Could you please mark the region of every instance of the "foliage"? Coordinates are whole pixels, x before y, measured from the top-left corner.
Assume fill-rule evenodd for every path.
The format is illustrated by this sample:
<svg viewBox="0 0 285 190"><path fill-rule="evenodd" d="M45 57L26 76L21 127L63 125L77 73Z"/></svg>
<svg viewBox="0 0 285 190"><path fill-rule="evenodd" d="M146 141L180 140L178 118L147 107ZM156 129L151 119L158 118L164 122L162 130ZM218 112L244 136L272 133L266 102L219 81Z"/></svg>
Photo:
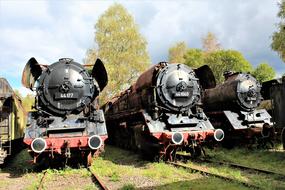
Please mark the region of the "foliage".
<svg viewBox="0 0 285 190"><path fill-rule="evenodd" d="M205 64L209 65L213 72L215 76L217 83L221 83L224 80L223 73L230 70L235 71L249 72L252 71L252 66L243 56L240 52L233 50L222 50L216 51L209 53L205 53L198 49L189 49L186 54L185 57L185 63L189 66L196 68L201 66Z"/></svg>
<svg viewBox="0 0 285 190"><path fill-rule="evenodd" d="M222 50L214 52L213 52L205 56L205 63L209 65L213 72L215 76L217 83L221 83L224 79L223 74L226 71L248 72L252 71L252 66L243 56L240 52L233 50Z"/></svg>
<svg viewBox="0 0 285 190"><path fill-rule="evenodd" d="M24 97L18 90L16 90L14 91L17 96L20 97L21 101L22 101L22 105L23 107L27 112L32 110L32 106L34 105L35 100L35 96L32 94L28 94Z"/></svg>
<svg viewBox="0 0 285 190"><path fill-rule="evenodd" d="M184 57L185 59L185 64L189 66L189 67L196 68L200 67L205 64L204 61L205 57L203 51L200 49L190 48L192 49L188 49Z"/></svg>
<svg viewBox="0 0 285 190"><path fill-rule="evenodd" d="M133 18L121 4L114 4L101 16L95 26L95 41L98 45L98 49L89 50L87 53L87 58L85 59L87 63L94 63L96 58L100 57L105 64L108 74L109 79L108 84L101 96L103 98L103 102L112 97L119 92L130 86L143 70L144 71L150 64L150 59L146 49L147 43L145 39L141 35L138 30L138 27L135 23Z"/></svg>
<svg viewBox="0 0 285 190"><path fill-rule="evenodd" d="M253 75L258 81L262 82L266 81L271 80L275 77L275 71L271 66L266 63L261 63L261 64L257 66L257 68L253 71Z"/></svg>
<svg viewBox="0 0 285 190"><path fill-rule="evenodd" d="M208 53L214 52L220 50L221 50L221 46L216 37L213 33L209 32L208 33L203 39L202 37L203 49L205 53Z"/></svg>
<svg viewBox="0 0 285 190"><path fill-rule="evenodd" d="M280 8L280 12L279 10L278 16L281 20L278 24L278 28L276 32L273 33L272 39L271 48L278 53L281 58L282 58L283 62L285 62L285 0L282 0L280 4L279 3Z"/></svg>
<svg viewBox="0 0 285 190"><path fill-rule="evenodd" d="M174 45L174 46L169 49L169 62L172 63L185 63L185 59L184 56L187 50L187 46L185 42L179 42Z"/></svg>

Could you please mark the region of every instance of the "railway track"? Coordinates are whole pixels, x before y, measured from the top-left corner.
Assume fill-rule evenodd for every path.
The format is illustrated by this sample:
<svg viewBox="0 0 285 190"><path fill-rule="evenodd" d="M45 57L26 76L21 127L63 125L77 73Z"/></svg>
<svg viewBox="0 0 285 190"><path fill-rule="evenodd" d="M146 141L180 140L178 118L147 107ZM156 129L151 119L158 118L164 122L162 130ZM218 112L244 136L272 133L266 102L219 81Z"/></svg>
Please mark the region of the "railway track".
<svg viewBox="0 0 285 190"><path fill-rule="evenodd" d="M285 175L283 174L277 173L272 171L256 168L254 168L238 164L234 163L220 161L216 161L209 159L204 159L206 158L197 160L195 161L210 163L218 165L222 165L227 166L233 168L235 168L248 171L252 173L261 173L269 175L271 175L271 177L274 177L278 179L279 180L285 180ZM178 154L177 153L178 157L185 159L185 160L190 159L190 157L186 155L182 155Z"/></svg>
<svg viewBox="0 0 285 190"><path fill-rule="evenodd" d="M208 176L212 176L215 177L229 181L235 182L243 185L250 188L255 189L262 189L262 188L250 183L242 181L229 177L224 176L222 175L216 174L206 170L199 167L189 166L182 164L174 162L167 162L167 163L176 167L182 168L188 170L195 171Z"/></svg>
<svg viewBox="0 0 285 190"><path fill-rule="evenodd" d="M99 185L100 189L105 190L109 190L105 184L103 182L96 174L96 173L89 168L88 169L92 176L91 175L93 183Z"/></svg>
<svg viewBox="0 0 285 190"><path fill-rule="evenodd" d="M44 181L47 175L47 173L46 169L43 173L43 175L40 180L40 182L37 189L40 190L44 189L43 188Z"/></svg>
<svg viewBox="0 0 285 190"><path fill-rule="evenodd" d="M100 189L105 190L109 190L106 185L105 186L101 179L97 176L95 172L93 172L89 167L88 170L91 174L92 180L93 183L99 186ZM37 186L37 190L43 190L43 187L45 179L47 175L47 171L44 171L39 183L38 188Z"/></svg>

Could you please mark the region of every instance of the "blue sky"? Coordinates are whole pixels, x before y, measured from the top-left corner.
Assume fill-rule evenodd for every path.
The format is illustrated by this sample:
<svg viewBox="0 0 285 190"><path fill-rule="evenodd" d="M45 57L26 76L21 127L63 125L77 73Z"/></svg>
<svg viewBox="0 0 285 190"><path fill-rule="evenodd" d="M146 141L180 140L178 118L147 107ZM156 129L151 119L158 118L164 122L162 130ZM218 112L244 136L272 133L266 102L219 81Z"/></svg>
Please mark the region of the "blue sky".
<svg viewBox="0 0 285 190"><path fill-rule="evenodd" d="M274 51L270 50L271 37L279 20L276 15L278 11L277 1L271 0L253 0L249 1L239 0L230 1L224 0L192 0L165 1L161 0L151 1L116 1L124 5L134 17L142 34L148 42L148 50L153 63L167 60L169 47L179 41L185 41L189 47L202 48L201 39L210 31L216 35L224 49L234 49L239 51L255 66L262 62L267 62L280 74L285 73L285 65ZM41 63L50 64L62 57L70 57L79 62L83 61L87 49L95 46L94 39L94 25L100 16L114 1L53 1L0 0L0 76L7 78L13 87L20 90L25 95L28 91L21 87L21 76L23 68L29 58L33 56Z"/></svg>

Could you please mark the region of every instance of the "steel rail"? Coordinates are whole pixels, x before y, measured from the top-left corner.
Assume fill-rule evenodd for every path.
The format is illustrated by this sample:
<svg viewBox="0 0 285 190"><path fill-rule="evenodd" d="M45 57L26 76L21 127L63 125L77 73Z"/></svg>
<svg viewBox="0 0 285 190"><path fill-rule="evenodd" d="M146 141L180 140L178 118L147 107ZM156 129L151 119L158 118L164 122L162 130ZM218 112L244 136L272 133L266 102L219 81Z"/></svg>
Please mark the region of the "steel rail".
<svg viewBox="0 0 285 190"><path fill-rule="evenodd" d="M46 169L43 173L43 177L42 175L39 185L37 189L40 190L44 189L43 188L43 186L44 180L47 174L47 173Z"/></svg>
<svg viewBox="0 0 285 190"><path fill-rule="evenodd" d="M195 171L206 175L215 177L229 181L235 182L243 185L250 188L257 189L262 189L262 188L257 186L253 184L242 181L229 177L228 177L221 175L210 172L204 169L198 168L199 167L189 166L173 162L167 162L167 163L176 167L183 168L183 169Z"/></svg>
<svg viewBox="0 0 285 190"><path fill-rule="evenodd" d="M109 190L107 187L102 181L96 174L97 173L93 172L90 168L88 168L89 171L92 175L92 180L94 184L98 184L101 189L104 190Z"/></svg>
<svg viewBox="0 0 285 190"><path fill-rule="evenodd" d="M246 166L234 163L221 161L215 161L210 159L206 159L205 158L201 159L198 159L199 162L204 162L216 164L232 167L230 168L236 168L253 172L261 173L274 176L278 178L280 180L285 180L285 175L280 173L277 173L272 171L256 168ZM189 156L185 155L176 154L180 157L188 158L189 160Z"/></svg>

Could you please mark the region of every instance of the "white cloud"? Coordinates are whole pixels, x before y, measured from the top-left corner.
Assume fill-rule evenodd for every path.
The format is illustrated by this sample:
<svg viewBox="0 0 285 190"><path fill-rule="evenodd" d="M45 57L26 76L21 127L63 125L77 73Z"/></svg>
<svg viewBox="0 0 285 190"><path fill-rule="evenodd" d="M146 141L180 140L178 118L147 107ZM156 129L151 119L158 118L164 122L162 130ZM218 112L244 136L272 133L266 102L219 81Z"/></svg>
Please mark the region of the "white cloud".
<svg viewBox="0 0 285 190"><path fill-rule="evenodd" d="M168 48L177 41L186 41L189 47L201 47L201 38L209 31L214 32L220 40L224 48L230 48L239 50L254 64L264 61L271 63L281 73L285 73L285 64L282 64L280 60L276 54L270 50L270 37L275 29L275 25L278 21L276 15L278 10L277 1L266 0L261 3L258 0L246 1L239 0L235 1L212 1L178 1L174 2L164 1L120 1L134 17L139 26L141 32L146 38L148 42L148 49L154 63L160 61L167 60ZM86 50L94 45L94 25L99 17L114 1L0 1L0 64L1 66L0 75L12 80L12 84L19 89L22 69L29 58L33 56L40 62L45 64L52 63L63 57L71 57L80 63L84 57Z"/></svg>

